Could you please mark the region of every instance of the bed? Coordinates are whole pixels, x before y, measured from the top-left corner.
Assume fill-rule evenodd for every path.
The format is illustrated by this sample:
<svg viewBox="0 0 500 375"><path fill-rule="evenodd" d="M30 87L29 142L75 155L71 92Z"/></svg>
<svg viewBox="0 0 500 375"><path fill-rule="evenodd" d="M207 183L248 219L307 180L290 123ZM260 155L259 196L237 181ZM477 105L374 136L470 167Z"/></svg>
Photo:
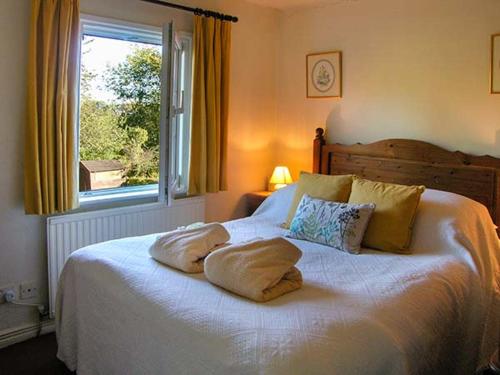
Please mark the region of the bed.
<svg viewBox="0 0 500 375"><path fill-rule="evenodd" d="M499 335L499 268L500 246L493 219L498 220L499 177L500 161L490 157L473 157L460 153L451 153L432 145L406 140L391 140L372 145L327 145L320 129L314 142L314 171L329 174L354 173L376 180L427 185L416 218L411 255L399 255L366 249L359 255L351 255L311 242L292 240L304 253L297 266L304 276L304 288L264 304L255 303L225 291L207 282L202 274L188 275L159 264L148 256L148 249L158 235L121 239L90 246L74 252L70 257L60 277L57 304L58 357L79 374L435 374L471 374L497 346ZM234 242L259 237L269 238L287 232L279 225L285 220L295 187L291 185L271 195L251 217L224 223Z"/></svg>

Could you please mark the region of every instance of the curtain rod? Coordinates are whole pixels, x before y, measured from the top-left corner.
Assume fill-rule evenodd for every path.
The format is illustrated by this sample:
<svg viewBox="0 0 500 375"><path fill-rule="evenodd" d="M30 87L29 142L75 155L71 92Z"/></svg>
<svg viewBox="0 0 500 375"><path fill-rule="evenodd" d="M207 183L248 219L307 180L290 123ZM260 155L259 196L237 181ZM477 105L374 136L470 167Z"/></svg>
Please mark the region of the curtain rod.
<svg viewBox="0 0 500 375"><path fill-rule="evenodd" d="M163 6L170 7L186 11L192 12L197 15L202 15L208 17L212 17L233 22L238 22L238 17L227 15L213 11L200 8L194 8L182 5L159 0L141 0L141 1L154 4Z"/></svg>

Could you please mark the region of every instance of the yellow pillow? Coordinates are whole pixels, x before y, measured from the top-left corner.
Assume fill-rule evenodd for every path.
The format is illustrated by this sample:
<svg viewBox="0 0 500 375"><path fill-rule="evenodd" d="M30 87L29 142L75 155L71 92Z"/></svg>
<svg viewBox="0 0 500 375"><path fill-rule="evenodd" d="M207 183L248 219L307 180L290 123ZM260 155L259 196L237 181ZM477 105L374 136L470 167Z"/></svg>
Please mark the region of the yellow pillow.
<svg viewBox="0 0 500 375"><path fill-rule="evenodd" d="M295 214L297 208L303 195L307 194L313 198L339 202L347 202L351 189L353 175L342 175L336 176L305 173L307 172L301 172L293 200L284 227L289 228L291 222Z"/></svg>
<svg viewBox="0 0 500 375"><path fill-rule="evenodd" d="M425 186L409 186L378 182L375 182L355 177L353 183L349 203L358 204L375 203L376 206L369 223L363 239L362 246L392 252L407 253L411 240L412 229L416 212L420 200L421 194L425 191Z"/></svg>

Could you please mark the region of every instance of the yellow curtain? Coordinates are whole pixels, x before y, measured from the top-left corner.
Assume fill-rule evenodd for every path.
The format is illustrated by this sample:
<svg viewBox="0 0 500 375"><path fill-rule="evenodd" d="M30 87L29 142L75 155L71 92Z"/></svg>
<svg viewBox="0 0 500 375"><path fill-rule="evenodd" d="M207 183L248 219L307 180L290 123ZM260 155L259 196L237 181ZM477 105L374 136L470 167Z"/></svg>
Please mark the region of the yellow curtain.
<svg viewBox="0 0 500 375"><path fill-rule="evenodd" d="M193 54L194 63L193 84L191 141L190 154L189 194L203 194L207 192L215 192L227 190L227 148L230 60L231 32L231 22L213 18L196 15L194 21Z"/></svg>
<svg viewBox="0 0 500 375"><path fill-rule="evenodd" d="M77 178L76 135L79 49L79 0L32 0L31 32L29 46L27 110L27 120L25 132L25 157L24 161L25 179L25 211L29 214L50 214L75 208L78 204Z"/></svg>

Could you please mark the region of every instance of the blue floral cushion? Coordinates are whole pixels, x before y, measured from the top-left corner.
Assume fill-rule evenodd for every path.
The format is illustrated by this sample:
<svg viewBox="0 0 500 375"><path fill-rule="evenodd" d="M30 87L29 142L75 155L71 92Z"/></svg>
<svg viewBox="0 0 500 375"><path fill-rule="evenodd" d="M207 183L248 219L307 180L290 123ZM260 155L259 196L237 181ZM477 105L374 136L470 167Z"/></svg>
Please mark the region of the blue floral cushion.
<svg viewBox="0 0 500 375"><path fill-rule="evenodd" d="M313 198L306 194L304 194L300 202L295 215L291 223L289 232L287 236L291 238L306 240L323 244L348 253L359 254L361 246L361 242L371 216L375 208L375 204L352 204L329 201Z"/></svg>

